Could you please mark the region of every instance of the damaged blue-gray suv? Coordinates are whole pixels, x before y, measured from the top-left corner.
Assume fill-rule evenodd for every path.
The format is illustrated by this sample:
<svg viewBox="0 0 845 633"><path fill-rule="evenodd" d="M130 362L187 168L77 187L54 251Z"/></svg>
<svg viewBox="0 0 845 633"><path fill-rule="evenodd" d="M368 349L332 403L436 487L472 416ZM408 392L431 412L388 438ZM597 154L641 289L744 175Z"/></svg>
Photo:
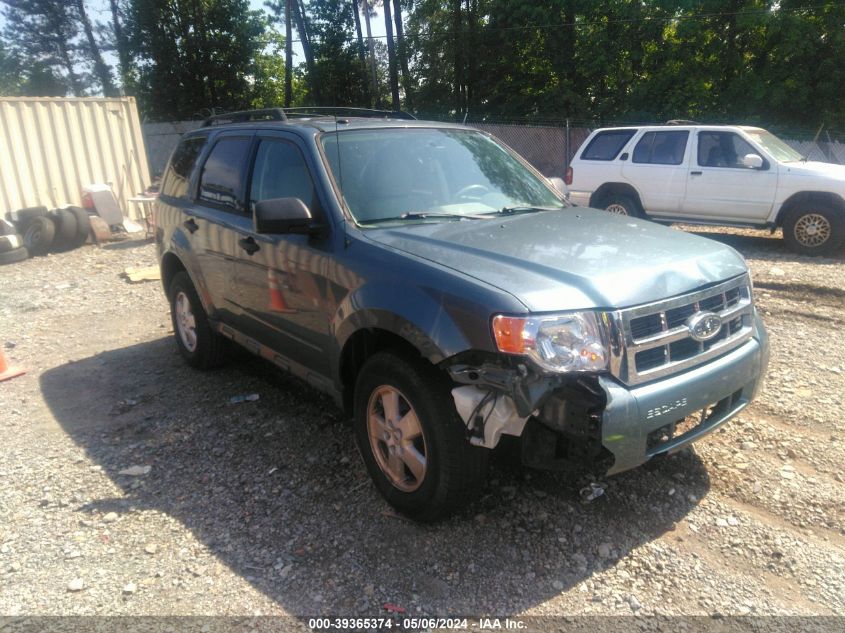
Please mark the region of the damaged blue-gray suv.
<svg viewBox="0 0 845 633"><path fill-rule="evenodd" d="M436 520L462 505L483 486L489 454L505 434L519 438L524 463L538 468L563 468L586 462L611 475L680 449L724 424L750 403L760 388L768 359L767 336L753 303L753 287L743 258L728 246L651 223L567 204L555 185L491 136L472 128L413 120L401 113L275 109L218 116L183 137L168 165L155 213L163 285L170 302L178 349L190 365L204 369L221 363L232 340L332 396L354 421L354 433L362 458L379 491L395 508L421 521Z"/></svg>

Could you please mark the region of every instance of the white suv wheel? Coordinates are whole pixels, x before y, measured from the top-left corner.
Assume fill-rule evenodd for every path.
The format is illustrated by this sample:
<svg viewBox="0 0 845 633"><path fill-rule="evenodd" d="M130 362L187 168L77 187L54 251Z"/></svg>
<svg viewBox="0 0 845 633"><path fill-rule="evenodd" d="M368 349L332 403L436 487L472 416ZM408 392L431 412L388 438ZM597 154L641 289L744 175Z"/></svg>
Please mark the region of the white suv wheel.
<svg viewBox="0 0 845 633"><path fill-rule="evenodd" d="M831 226L829 220L823 215L816 213L807 213L799 218L796 222L793 230L796 241L802 245L808 247L817 247L825 243L831 237Z"/></svg>

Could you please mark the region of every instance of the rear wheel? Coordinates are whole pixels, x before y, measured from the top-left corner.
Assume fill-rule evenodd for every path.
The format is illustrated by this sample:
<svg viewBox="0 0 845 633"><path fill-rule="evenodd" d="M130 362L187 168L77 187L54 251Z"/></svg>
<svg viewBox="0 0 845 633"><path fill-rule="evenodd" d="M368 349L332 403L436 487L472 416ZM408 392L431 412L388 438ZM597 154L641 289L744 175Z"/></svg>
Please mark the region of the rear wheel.
<svg viewBox="0 0 845 633"><path fill-rule="evenodd" d="M379 491L388 502L399 511L419 521L432 521L441 519L464 505L482 486L486 475L489 453L487 449L472 446L467 439L466 429L455 410L447 379L425 361L391 351L375 354L362 367L355 388L355 437L365 464Z"/></svg>
<svg viewBox="0 0 845 633"><path fill-rule="evenodd" d="M841 247L845 241L845 217L842 212L823 202L804 204L789 211L784 219L783 226L783 237L789 249L798 253L808 255L828 255L833 253Z"/></svg>
<svg viewBox="0 0 845 633"><path fill-rule="evenodd" d="M640 209L639 204L630 196L622 194L611 194L602 200L601 208L611 213L619 215L624 215L632 217L643 217L643 213Z"/></svg>
<svg viewBox="0 0 845 633"><path fill-rule="evenodd" d="M170 285L169 294L172 321L177 347L180 353L189 365L198 369L211 369L219 366L224 362L227 343L226 339L213 330L197 293L187 273L182 271L175 275Z"/></svg>

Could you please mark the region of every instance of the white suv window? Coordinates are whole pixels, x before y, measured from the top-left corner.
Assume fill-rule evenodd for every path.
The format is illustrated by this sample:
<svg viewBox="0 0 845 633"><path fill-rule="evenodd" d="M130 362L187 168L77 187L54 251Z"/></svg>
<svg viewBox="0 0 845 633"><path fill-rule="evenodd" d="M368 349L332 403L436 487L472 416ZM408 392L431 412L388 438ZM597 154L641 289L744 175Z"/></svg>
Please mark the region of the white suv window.
<svg viewBox="0 0 845 633"><path fill-rule="evenodd" d="M614 160L624 146L635 134L637 130L629 129L624 130L611 130L598 133L590 142L581 154L581 160L596 160L609 161Z"/></svg>
<svg viewBox="0 0 845 633"><path fill-rule="evenodd" d="M746 154L759 154L749 143L733 132L711 131L700 131L698 135L698 147L697 158L699 166L710 167L735 168L748 169L740 161Z"/></svg>
<svg viewBox="0 0 845 633"><path fill-rule="evenodd" d="M633 152L632 162L669 165L678 165L682 164L688 138L689 131L658 131L645 133L636 146Z"/></svg>

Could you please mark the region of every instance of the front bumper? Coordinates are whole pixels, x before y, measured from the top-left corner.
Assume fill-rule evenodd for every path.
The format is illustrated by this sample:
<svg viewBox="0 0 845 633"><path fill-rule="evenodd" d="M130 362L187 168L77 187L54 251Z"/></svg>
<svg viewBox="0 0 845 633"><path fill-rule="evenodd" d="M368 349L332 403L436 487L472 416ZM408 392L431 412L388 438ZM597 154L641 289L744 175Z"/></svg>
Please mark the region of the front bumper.
<svg viewBox="0 0 845 633"><path fill-rule="evenodd" d="M635 388L627 388L612 378L600 376L599 383L608 398L601 417L601 443L612 455L615 461L606 474L613 474L633 468L658 455L675 452L717 429L745 408L760 391L768 363L769 353L768 337L759 317L755 317L755 336L738 348L718 358L680 374ZM675 422L703 411L702 419L694 426L681 434L675 433Z"/></svg>
<svg viewBox="0 0 845 633"><path fill-rule="evenodd" d="M589 207L592 192L588 191L579 191L570 189L567 200L574 205L582 207Z"/></svg>

